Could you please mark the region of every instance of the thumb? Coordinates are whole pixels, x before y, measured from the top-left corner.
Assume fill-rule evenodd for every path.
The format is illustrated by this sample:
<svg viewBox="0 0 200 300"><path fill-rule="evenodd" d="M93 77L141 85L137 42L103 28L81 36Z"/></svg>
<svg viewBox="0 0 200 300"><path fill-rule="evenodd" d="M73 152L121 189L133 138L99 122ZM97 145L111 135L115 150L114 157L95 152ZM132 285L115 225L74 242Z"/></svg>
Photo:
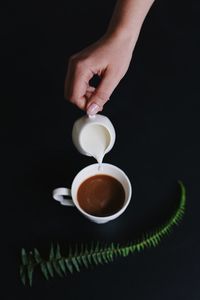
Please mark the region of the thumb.
<svg viewBox="0 0 200 300"><path fill-rule="evenodd" d="M86 108L88 116L89 115L94 115L100 111L101 111L104 105L109 99L113 91L117 85L115 77L112 71L106 70L98 86L95 91L92 95L88 102Z"/></svg>

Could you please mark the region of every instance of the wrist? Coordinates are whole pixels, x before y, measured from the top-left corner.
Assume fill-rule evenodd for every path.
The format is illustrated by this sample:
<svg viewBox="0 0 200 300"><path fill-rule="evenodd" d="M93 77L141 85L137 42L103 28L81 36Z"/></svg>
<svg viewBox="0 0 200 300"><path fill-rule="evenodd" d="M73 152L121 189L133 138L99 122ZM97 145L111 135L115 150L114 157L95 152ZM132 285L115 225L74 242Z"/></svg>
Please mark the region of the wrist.
<svg viewBox="0 0 200 300"><path fill-rule="evenodd" d="M129 29L122 26L109 26L109 27L105 35L106 38L119 41L122 43L124 43L125 47L130 48L128 49L133 50L137 41L139 35L140 29L138 28L132 29L134 28Z"/></svg>

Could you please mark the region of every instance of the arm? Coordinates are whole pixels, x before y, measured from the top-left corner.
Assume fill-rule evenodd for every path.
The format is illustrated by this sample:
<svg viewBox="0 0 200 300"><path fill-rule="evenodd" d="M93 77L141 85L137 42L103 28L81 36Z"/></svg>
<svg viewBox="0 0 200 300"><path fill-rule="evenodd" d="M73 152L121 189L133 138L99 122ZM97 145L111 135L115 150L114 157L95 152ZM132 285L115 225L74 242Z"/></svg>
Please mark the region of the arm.
<svg viewBox="0 0 200 300"><path fill-rule="evenodd" d="M104 105L110 97L112 93L120 81L127 72L135 45L137 41L142 24L154 0L118 0L112 17L106 33L99 41L71 57L69 63L68 69L65 82L65 97L75 104L81 109L86 110L88 114L92 115L102 110ZM91 87L89 84L90 79L96 74L100 76L101 80L97 88Z"/></svg>
<svg viewBox="0 0 200 300"><path fill-rule="evenodd" d="M155 0L118 0L112 17L110 23L108 30L108 33L113 34L111 33L116 32L118 34L124 34L130 39L131 39L133 49L134 47L136 42L141 28L144 20L150 8L154 1Z"/></svg>

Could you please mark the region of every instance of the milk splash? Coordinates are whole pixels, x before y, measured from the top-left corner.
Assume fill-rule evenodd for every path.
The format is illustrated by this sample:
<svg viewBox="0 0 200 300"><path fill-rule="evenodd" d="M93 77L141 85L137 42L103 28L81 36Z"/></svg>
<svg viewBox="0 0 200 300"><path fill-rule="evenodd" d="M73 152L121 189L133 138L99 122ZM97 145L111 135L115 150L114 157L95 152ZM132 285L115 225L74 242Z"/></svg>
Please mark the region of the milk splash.
<svg viewBox="0 0 200 300"><path fill-rule="evenodd" d="M96 124L92 124L87 126L86 126L85 130L83 130L81 137L81 143L84 149L92 156L96 159L99 165L98 170L101 171L102 169L102 162L107 148L108 148L110 141L110 135L108 131L104 126Z"/></svg>

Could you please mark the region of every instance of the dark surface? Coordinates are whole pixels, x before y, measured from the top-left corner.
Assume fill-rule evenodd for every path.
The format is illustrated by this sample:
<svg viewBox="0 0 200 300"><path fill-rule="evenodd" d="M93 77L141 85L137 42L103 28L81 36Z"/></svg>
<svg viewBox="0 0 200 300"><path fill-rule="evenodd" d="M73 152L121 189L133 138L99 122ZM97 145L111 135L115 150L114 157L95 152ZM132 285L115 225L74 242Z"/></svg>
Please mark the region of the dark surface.
<svg viewBox="0 0 200 300"><path fill-rule="evenodd" d="M71 132L74 121L83 113L63 99L63 84L67 61L70 55L86 46L100 37L106 29L115 1L101 1L75 1L69 6L68 1L60 9L53 6L30 5L17 8L11 5L1 10L3 25L2 61L5 65L4 74L7 84L3 84L1 93L2 97L1 171L2 175L1 202L2 233L1 282L6 292L1 298L6 300L25 299L109 299L200 300L200 243L199 239L200 211L199 191L200 153L199 129L200 99L199 85L200 21L200 1L158 1L149 14L144 24L129 71L114 93L103 113L110 118L116 128L117 138L114 148L105 158L105 162L109 162L122 168L130 177L133 188L132 202L126 212L117 220L104 225L96 225L86 220L73 209L60 206L52 200L51 193L53 188L64 185L69 186L77 171L95 161L79 154L72 145ZM124 259L117 259L114 263L78 273L63 279L56 278L47 283L36 273L33 289L23 287L18 277L19 253L22 246L28 249L36 247L46 253L51 241L59 241L67 244L74 242L96 240L125 242L133 239L144 231L164 222L172 210L173 202L178 198L176 179L182 179L187 188L187 212L181 225L155 249L151 249Z"/></svg>

